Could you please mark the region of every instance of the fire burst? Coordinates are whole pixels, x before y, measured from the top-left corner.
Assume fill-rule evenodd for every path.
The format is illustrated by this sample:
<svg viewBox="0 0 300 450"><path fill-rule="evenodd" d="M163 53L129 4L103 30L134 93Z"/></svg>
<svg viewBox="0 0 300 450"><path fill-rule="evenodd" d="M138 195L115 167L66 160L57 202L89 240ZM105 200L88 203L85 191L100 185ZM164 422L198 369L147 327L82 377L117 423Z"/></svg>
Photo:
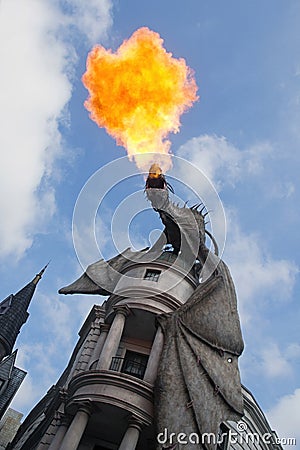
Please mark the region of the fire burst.
<svg viewBox="0 0 300 450"><path fill-rule="evenodd" d="M158 34L145 27L137 30L128 40L124 41L115 54L99 45L95 46L87 57L87 71L83 76L82 81L89 92L89 96L84 105L90 113L91 119L95 121L99 127L104 127L109 134L116 139L117 144L125 147L131 160L134 159L139 169L146 172L150 164L155 162L160 164L164 172L171 167L170 142L167 138L170 132L178 133L180 125L180 117L198 98L196 94L197 88L192 71L186 64L184 59L176 59L163 48L163 41Z"/></svg>

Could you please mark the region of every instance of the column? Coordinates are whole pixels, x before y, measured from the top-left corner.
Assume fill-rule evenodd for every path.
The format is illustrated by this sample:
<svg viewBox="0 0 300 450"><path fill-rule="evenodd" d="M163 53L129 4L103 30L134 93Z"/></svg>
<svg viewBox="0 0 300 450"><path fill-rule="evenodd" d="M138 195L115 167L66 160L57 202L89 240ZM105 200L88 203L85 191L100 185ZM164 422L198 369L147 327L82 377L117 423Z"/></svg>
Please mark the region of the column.
<svg viewBox="0 0 300 450"><path fill-rule="evenodd" d="M152 346L143 380L153 385L155 381L157 374L158 367L162 350L163 348L164 340L164 336L162 330L160 326L158 326L154 340Z"/></svg>
<svg viewBox="0 0 300 450"><path fill-rule="evenodd" d="M100 335L97 342L90 360L89 368L94 362L98 361L99 358L104 344L107 337L108 332L110 327L108 324L102 323L100 325Z"/></svg>
<svg viewBox="0 0 300 450"><path fill-rule="evenodd" d="M91 356L98 341L100 334L100 326L99 321L96 321L92 323L91 328L84 352L84 353L80 367L80 371L85 371L90 361Z"/></svg>
<svg viewBox="0 0 300 450"><path fill-rule="evenodd" d="M79 406L78 410L73 419L69 428L64 437L59 450L77 450L78 446L83 435L88 422L89 418L91 414L91 408L89 404L85 404Z"/></svg>
<svg viewBox="0 0 300 450"><path fill-rule="evenodd" d="M60 448L61 443L67 431L69 422L69 418L65 416L62 416L55 435L48 449L49 450L59 450Z"/></svg>
<svg viewBox="0 0 300 450"><path fill-rule="evenodd" d="M97 366L97 370L108 370L110 366L112 359L116 354L117 350L119 346L125 323L126 318L130 312L130 309L125 305L114 308L116 309L116 314L112 323L103 347Z"/></svg>
<svg viewBox="0 0 300 450"><path fill-rule="evenodd" d="M135 450L143 424L139 419L134 416L132 416L129 422L129 425L124 435L118 450Z"/></svg>

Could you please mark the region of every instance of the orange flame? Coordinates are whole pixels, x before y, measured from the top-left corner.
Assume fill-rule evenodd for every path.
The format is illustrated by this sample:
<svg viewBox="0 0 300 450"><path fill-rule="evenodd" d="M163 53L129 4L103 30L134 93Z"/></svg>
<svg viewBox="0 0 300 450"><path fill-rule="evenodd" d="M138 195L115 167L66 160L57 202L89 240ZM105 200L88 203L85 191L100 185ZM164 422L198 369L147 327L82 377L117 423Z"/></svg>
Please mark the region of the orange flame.
<svg viewBox="0 0 300 450"><path fill-rule="evenodd" d="M159 178L162 174L162 170L160 166L158 164L154 163L150 167L148 176L151 178Z"/></svg>
<svg viewBox="0 0 300 450"><path fill-rule="evenodd" d="M90 113L91 119L95 121L99 127L104 127L109 134L116 139L117 144L124 146L127 150L130 160L134 159L140 170L146 171L150 164L155 162L159 163L164 172L171 167L170 142L167 138L170 132L176 133L179 131L181 114L191 107L198 98L196 94L197 88L192 71L186 64L184 59L176 59L163 48L163 41L158 34L145 27L137 30L128 40L124 41L115 54L99 45L95 46L89 54L87 61L87 70L82 79L84 86L89 90L89 96L84 105Z"/></svg>

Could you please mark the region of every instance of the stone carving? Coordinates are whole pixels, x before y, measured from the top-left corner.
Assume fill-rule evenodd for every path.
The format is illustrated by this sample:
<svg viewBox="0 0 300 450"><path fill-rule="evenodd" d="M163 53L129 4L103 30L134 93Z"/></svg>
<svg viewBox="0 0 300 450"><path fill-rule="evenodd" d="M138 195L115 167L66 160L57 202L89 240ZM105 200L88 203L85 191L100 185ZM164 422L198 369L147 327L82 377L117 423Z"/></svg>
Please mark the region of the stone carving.
<svg viewBox="0 0 300 450"><path fill-rule="evenodd" d="M121 273L123 266L133 259L143 255L145 251L133 252L128 248L123 253L116 256L107 261L102 259L88 266L85 273L78 279L69 285L60 289L59 294L83 294L106 295L112 294L121 276Z"/></svg>
<svg viewBox="0 0 300 450"><path fill-rule="evenodd" d="M183 432L187 434L196 433L200 440L203 433L213 433L216 437L222 420L239 420L243 415L243 403L238 366L238 356L242 353L243 344L236 305L235 290L228 269L224 263L220 262L218 268L212 277L198 287L186 303L176 311L159 317L159 323L163 330L165 340L156 381L155 394L155 415L158 434L168 429L168 436L172 433L178 434ZM215 449L215 445L208 443L197 448ZM194 444L187 444L185 448L195 448Z"/></svg>
<svg viewBox="0 0 300 450"><path fill-rule="evenodd" d="M122 269L133 258L145 262L147 257L161 252L166 243L173 247L173 253L190 267L200 266L197 272L201 281L186 303L175 311L158 317L158 321L164 333L164 343L155 386L155 415L157 433L167 432L168 437L172 432L177 436L181 433L198 435L200 442L196 448L209 450L217 448L213 440L208 439L201 444L201 437L206 433L212 433L216 437L221 423L226 420L239 420L243 415L243 402L238 365L238 358L243 350L243 342L238 315L235 288L226 264L205 247L205 229L203 209L198 212L198 204L193 208L177 206L170 201L167 188L146 188L146 194L154 210L158 212L165 227L163 234L153 247L140 252L133 252L129 249L107 262L101 260L89 266L84 274L75 282L59 291L64 294L75 293L85 293L106 295L112 292L120 278ZM188 443L184 446L188 450L196 447L194 443Z"/></svg>
<svg viewBox="0 0 300 450"><path fill-rule="evenodd" d="M158 321L163 331L165 340L158 371L155 388L155 414L157 433L167 432L169 446L174 440L169 440L171 433L177 436L184 432L188 437L193 433L199 437L198 449L216 449L216 444L212 438L201 441L205 433L211 433L217 437L221 422L227 420L239 420L243 415L243 402L238 365L238 358L243 350L243 342L238 315L235 288L229 271L225 263L205 247L205 235L204 216L195 208L180 208L169 201L167 190L147 189L147 195L155 210L159 213L166 228L165 234L168 242L181 257L190 261L197 259L202 267L206 267L206 273L200 272L200 276L206 280L199 285L185 304L175 311L158 317ZM184 445L185 449L195 449L195 442Z"/></svg>

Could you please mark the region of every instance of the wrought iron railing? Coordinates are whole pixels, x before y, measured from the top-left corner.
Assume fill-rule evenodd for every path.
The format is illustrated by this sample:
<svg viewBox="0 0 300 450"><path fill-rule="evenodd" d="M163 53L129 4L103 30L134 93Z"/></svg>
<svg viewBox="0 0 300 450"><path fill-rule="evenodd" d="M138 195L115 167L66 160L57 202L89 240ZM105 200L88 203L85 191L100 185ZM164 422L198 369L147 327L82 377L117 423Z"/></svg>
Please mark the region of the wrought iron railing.
<svg viewBox="0 0 300 450"><path fill-rule="evenodd" d="M144 375L146 368L146 364L125 358L117 357L113 357L111 362L110 369L111 370L128 374L129 375L142 379Z"/></svg>
<svg viewBox="0 0 300 450"><path fill-rule="evenodd" d="M120 372L121 366L124 359L125 358L117 357L113 357L111 362L110 369L111 370L115 371Z"/></svg>

